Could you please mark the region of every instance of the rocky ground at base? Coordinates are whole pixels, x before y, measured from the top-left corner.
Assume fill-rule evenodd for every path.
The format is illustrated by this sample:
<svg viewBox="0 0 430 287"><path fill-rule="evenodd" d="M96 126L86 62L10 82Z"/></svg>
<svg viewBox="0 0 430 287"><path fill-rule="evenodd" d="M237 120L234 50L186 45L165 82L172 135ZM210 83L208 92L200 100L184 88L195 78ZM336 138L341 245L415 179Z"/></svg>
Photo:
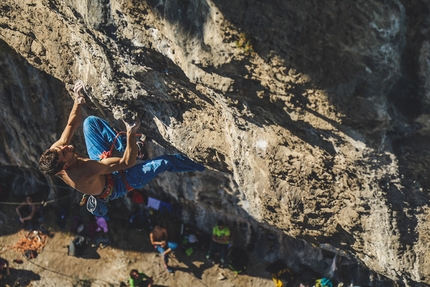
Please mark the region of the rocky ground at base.
<svg viewBox="0 0 430 287"><path fill-rule="evenodd" d="M14 208L7 206L1 210L1 257L8 260L11 268L11 275L1 281L0 286L95 286L127 286L130 269L136 269L153 277L155 286L227 286L275 286L269 275L257 262L249 264L247 272L243 274L237 274L228 268L222 268L209 262L205 258L206 250L198 247L189 257L180 247L171 258L170 263L174 271L172 274L167 272L159 255L150 244L147 231L128 228L127 217L122 218L118 216L111 217L108 223L108 232L99 231L93 235L93 239L89 242L86 254L81 258L67 255L68 246L76 234L69 229L73 228L73 217L79 214L87 224L93 217L85 210L74 206L66 217L62 229L57 210L49 207L45 208L42 226L50 234L45 246L35 259L28 259L20 253L10 248L23 236L29 232L19 224ZM172 222L173 228L171 234L173 238L178 239L179 226ZM106 244L100 243L101 239L109 239L110 243ZM84 229L83 234L89 234Z"/></svg>

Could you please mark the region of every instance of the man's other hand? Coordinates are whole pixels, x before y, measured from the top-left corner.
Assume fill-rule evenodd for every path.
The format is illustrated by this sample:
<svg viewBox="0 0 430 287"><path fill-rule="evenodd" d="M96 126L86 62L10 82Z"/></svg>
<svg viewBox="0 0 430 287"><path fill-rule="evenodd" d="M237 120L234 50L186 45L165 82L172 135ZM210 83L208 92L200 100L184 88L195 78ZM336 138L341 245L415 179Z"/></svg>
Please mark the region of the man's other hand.
<svg viewBox="0 0 430 287"><path fill-rule="evenodd" d="M140 126L141 123L140 120L136 120L136 121L132 123L127 123L129 122L124 121L124 123L126 127L127 132L132 132L130 133L135 134Z"/></svg>
<svg viewBox="0 0 430 287"><path fill-rule="evenodd" d="M79 81L76 83L75 83L73 91L74 91L75 99L75 100L78 104L82 104L85 103L84 92L84 88L81 82Z"/></svg>

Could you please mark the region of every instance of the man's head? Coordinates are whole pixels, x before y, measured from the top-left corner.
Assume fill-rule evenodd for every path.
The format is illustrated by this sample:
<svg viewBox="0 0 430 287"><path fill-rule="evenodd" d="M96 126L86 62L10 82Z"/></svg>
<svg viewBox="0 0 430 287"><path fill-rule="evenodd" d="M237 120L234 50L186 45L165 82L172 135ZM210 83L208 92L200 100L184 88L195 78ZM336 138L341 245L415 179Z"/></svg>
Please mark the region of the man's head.
<svg viewBox="0 0 430 287"><path fill-rule="evenodd" d="M64 167L65 162L59 160L59 152L55 149L47 149L42 155L39 161L39 170L44 173L50 175L54 175L63 170L63 165Z"/></svg>
<svg viewBox="0 0 430 287"><path fill-rule="evenodd" d="M32 196L28 195L26 197L26 201L28 204L32 204L33 203L33 199Z"/></svg>
<svg viewBox="0 0 430 287"><path fill-rule="evenodd" d="M39 170L45 173L45 174L54 175L62 170L68 168L69 164L74 158L74 147L71 145L59 145L61 146L56 146L49 149L43 153L39 161Z"/></svg>
<svg viewBox="0 0 430 287"><path fill-rule="evenodd" d="M223 229L225 225L224 221L222 220L218 220L217 225L219 229Z"/></svg>
<svg viewBox="0 0 430 287"><path fill-rule="evenodd" d="M137 278L139 275L138 270L134 269L133 268L130 272L130 277L133 278Z"/></svg>

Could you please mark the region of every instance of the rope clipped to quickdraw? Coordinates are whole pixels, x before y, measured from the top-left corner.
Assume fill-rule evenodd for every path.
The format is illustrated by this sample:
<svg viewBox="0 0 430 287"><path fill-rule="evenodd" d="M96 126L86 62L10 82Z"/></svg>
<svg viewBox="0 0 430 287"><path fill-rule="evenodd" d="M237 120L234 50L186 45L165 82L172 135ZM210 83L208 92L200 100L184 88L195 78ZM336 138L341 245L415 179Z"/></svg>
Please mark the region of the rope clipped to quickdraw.
<svg viewBox="0 0 430 287"><path fill-rule="evenodd" d="M118 138L121 134L125 134L125 132L118 132L113 142L109 151L103 151L101 155L100 156L100 160L103 159L108 158L112 156L114 146Z"/></svg>
<svg viewBox="0 0 430 287"><path fill-rule="evenodd" d="M117 140L120 135L123 135L127 133L125 132L118 132L113 142L109 151L103 151L101 155L100 156L100 160L103 159L108 158L112 156L114 147ZM142 136L142 134L135 134L135 136Z"/></svg>

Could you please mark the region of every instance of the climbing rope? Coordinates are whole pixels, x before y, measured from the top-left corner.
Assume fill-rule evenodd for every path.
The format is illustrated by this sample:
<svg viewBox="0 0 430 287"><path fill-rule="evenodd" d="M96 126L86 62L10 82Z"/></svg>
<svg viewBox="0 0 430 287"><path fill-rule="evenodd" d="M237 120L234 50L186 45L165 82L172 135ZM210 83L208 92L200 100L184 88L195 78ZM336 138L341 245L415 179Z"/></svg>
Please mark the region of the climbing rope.
<svg viewBox="0 0 430 287"><path fill-rule="evenodd" d="M123 131L120 132L118 132L114 140L111 145L111 147L109 151L103 151L101 155L100 154L100 159L103 159L111 157L112 155L115 144L116 143L119 136L121 135L125 135L127 133ZM136 137L142 137L143 134L135 134Z"/></svg>
<svg viewBox="0 0 430 287"><path fill-rule="evenodd" d="M52 203L56 201L63 200L61 199L68 198L69 196L69 195L67 196L63 196L65 197L58 198L51 200L46 201L34 202L31 204L39 204L45 206L50 203ZM28 203L18 202L0 202L0 204L9 205L20 205L22 204L29 205Z"/></svg>
<svg viewBox="0 0 430 287"><path fill-rule="evenodd" d="M70 189L70 187L61 186L57 185L51 185L44 182L38 181L40 180L35 180L36 183L49 186L52 187L54 187L64 189ZM18 177L20 177L25 179L26 177L23 176L19 174L12 172L8 171L5 169L3 169L3 172L15 175Z"/></svg>

